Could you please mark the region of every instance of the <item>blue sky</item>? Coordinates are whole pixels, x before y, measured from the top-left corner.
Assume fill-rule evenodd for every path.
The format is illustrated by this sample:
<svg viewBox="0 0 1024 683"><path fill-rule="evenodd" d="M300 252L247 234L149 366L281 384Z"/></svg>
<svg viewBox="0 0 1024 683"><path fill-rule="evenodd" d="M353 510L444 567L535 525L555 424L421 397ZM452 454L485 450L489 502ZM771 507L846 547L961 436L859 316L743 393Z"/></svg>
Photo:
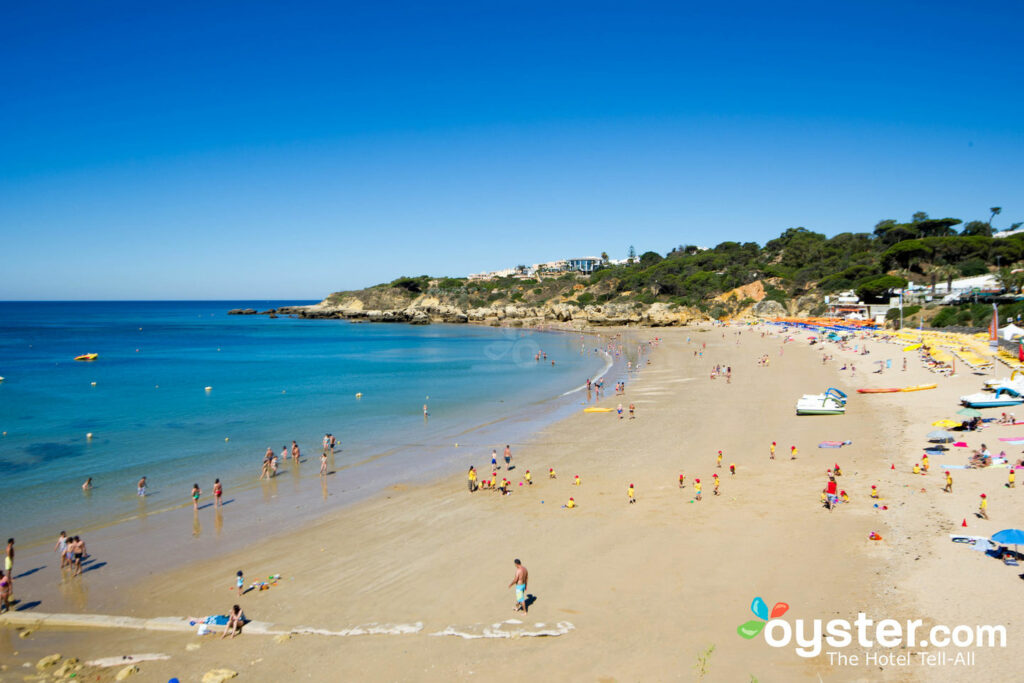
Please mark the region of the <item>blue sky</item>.
<svg viewBox="0 0 1024 683"><path fill-rule="evenodd" d="M1005 207L996 225L1024 219L1024 58L1018 45L1024 10L1020 3L907 2L563 3L265 3L77 2L6 3L0 31L0 299L313 298L410 274L450 275L603 251L622 258L630 245L663 253L678 244L769 240L788 227L803 226L829 234L869 230L881 218L907 219L914 212L987 220L989 205Z"/></svg>

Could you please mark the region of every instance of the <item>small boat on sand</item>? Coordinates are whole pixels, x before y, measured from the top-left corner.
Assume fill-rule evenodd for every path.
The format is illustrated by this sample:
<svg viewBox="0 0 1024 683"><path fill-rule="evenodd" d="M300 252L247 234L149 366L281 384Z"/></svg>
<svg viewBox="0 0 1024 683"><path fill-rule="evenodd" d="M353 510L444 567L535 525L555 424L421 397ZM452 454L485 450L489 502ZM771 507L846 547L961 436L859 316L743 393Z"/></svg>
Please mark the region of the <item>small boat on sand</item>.
<svg viewBox="0 0 1024 683"><path fill-rule="evenodd" d="M796 404L796 415L836 415L845 413L846 394L836 388L829 388L825 393L814 395L803 395Z"/></svg>

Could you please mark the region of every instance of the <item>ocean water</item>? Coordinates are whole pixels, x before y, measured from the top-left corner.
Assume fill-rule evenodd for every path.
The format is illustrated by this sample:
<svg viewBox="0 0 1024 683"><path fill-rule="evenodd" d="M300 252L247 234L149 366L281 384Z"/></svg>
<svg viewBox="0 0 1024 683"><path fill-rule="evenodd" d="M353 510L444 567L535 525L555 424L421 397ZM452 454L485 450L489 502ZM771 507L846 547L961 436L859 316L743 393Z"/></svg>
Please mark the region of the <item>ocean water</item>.
<svg viewBox="0 0 1024 683"><path fill-rule="evenodd" d="M296 439L307 461L298 469L281 471L295 481L317 482L321 438L333 432L341 446L329 465L348 482L373 468L376 486L445 465L467 449L484 455L525 425L576 409L581 383L609 369L609 355L594 350L602 341L569 333L459 325L416 326L225 315L231 307L267 308L288 302L0 302L0 432L0 532L26 542L51 537L56 529L108 526L139 517L136 482L143 474L149 479L148 513L169 511L187 504L191 485L196 482L209 495L214 477L222 479L228 500L246 492L257 502L262 485L256 481L267 446L277 452ZM98 352L96 362L75 362L75 355ZM92 476L96 489L85 494L79 486ZM548 361L534 361L537 352L547 352Z"/></svg>

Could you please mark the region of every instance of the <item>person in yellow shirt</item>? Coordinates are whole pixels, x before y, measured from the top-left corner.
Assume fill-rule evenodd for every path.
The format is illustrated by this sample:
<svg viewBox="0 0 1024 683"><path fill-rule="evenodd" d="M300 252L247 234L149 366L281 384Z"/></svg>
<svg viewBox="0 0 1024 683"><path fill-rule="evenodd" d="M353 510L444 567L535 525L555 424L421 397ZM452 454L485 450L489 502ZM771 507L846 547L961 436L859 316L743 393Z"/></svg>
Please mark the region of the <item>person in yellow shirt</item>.
<svg viewBox="0 0 1024 683"><path fill-rule="evenodd" d="M628 488L628 501L631 505L636 502L634 485L631 483Z"/></svg>
<svg viewBox="0 0 1024 683"><path fill-rule="evenodd" d="M1015 470L1012 465L1008 474L1008 488L1015 488Z"/></svg>
<svg viewBox="0 0 1024 683"><path fill-rule="evenodd" d="M946 492L952 493L953 480L951 475L949 471L946 471L945 474L946 485L943 490Z"/></svg>
<svg viewBox="0 0 1024 683"><path fill-rule="evenodd" d="M713 495L717 496L720 495L719 490L720 480L716 473L713 477Z"/></svg>
<svg viewBox="0 0 1024 683"><path fill-rule="evenodd" d="M921 469L919 464L915 463L913 466L912 470L915 475L921 474Z"/></svg>
<svg viewBox="0 0 1024 683"><path fill-rule="evenodd" d="M723 454L721 450L719 450L717 455L716 464L717 468L721 468L722 464Z"/></svg>
<svg viewBox="0 0 1024 683"><path fill-rule="evenodd" d="M477 488L477 474L474 466L470 466L468 473L468 488L470 493L474 492Z"/></svg>
<svg viewBox="0 0 1024 683"><path fill-rule="evenodd" d="M567 503L564 507L570 509L572 509L576 507L575 503L574 498L570 497L568 502Z"/></svg>
<svg viewBox="0 0 1024 683"><path fill-rule="evenodd" d="M795 446L791 446L791 460L797 458L797 455L798 451L796 446L794 445Z"/></svg>
<svg viewBox="0 0 1024 683"><path fill-rule="evenodd" d="M775 458L776 442L773 441L770 446L770 459L774 460Z"/></svg>
<svg viewBox="0 0 1024 683"><path fill-rule="evenodd" d="M578 486L580 486L580 477L579 475L575 475L573 483L573 485Z"/></svg>
<svg viewBox="0 0 1024 683"><path fill-rule="evenodd" d="M980 495L979 514L981 517L987 520L989 519L987 513L987 497L984 493Z"/></svg>
<svg viewBox="0 0 1024 683"><path fill-rule="evenodd" d="M848 503L849 501L849 497L845 490L841 490L843 491L840 491L840 498L843 503Z"/></svg>
<svg viewBox="0 0 1024 683"><path fill-rule="evenodd" d="M684 488L685 484L685 475L686 474L682 473L679 476L679 488Z"/></svg>
<svg viewBox="0 0 1024 683"><path fill-rule="evenodd" d="M556 477L556 473L554 469L555 468L550 468L549 471L549 478L551 479L555 479Z"/></svg>
<svg viewBox="0 0 1024 683"><path fill-rule="evenodd" d="M923 454L921 462L922 474L927 474L930 466L928 454Z"/></svg>
<svg viewBox="0 0 1024 683"><path fill-rule="evenodd" d="M697 501L702 501L702 485L699 479L695 479L694 487L695 491L695 497Z"/></svg>
<svg viewBox="0 0 1024 683"><path fill-rule="evenodd" d="M532 485L532 477L531 473L528 469L524 475L524 479L527 484L528 485Z"/></svg>
<svg viewBox="0 0 1024 683"><path fill-rule="evenodd" d="M879 494L876 485L872 485L871 490L870 497L874 499L878 499L879 498Z"/></svg>

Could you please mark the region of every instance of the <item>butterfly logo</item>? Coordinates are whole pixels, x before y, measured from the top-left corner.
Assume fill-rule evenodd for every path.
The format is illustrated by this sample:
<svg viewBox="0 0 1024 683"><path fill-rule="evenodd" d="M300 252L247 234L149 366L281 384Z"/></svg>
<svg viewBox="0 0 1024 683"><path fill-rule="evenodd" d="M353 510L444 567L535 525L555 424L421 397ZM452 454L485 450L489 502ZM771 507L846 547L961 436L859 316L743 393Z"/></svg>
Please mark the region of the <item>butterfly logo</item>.
<svg viewBox="0 0 1024 683"><path fill-rule="evenodd" d="M778 618L785 614L789 610L789 605L782 602L776 603L769 614L768 606L761 597L755 597L751 605L751 611L758 619L750 620L739 626L737 629L738 634L742 637L749 640L760 634L768 620Z"/></svg>

